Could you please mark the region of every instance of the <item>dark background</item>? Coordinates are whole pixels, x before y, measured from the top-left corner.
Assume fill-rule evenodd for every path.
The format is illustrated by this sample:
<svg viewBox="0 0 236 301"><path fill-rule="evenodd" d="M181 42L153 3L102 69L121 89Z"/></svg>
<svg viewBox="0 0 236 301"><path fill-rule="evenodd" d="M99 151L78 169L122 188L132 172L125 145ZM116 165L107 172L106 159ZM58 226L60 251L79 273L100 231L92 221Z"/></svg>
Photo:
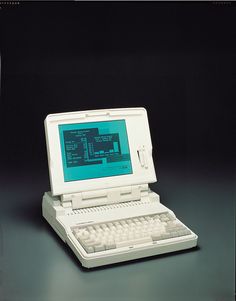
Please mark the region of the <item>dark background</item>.
<svg viewBox="0 0 236 301"><path fill-rule="evenodd" d="M236 6L230 2L187 3L131 2L69 2L20 2L20 5L0 4L1 48L1 100L0 107L1 145L0 149L2 226L1 250L3 266L2 283L5 300L42 296L42 300L58 300L52 289L51 295L42 284L42 279L47 276L39 274L35 285L27 286L32 272L41 270L33 255L53 238L56 245L52 252L55 260L58 250L65 249L61 261L69 252L59 241L42 219L40 210L42 193L49 188L43 121L47 114L51 113L103 108L143 106L148 110L158 182L154 187L162 196L165 204L175 211L199 236L199 250L188 256L199 256L196 265L196 276L185 294L193 300L233 300L234 263L234 205L233 200L234 188L235 149L233 125L236 79ZM162 285L159 291L164 300L184 299L185 293L178 292L172 295L169 289ZM95 271L110 278L111 268ZM180 275L178 271L174 279L189 279L189 274ZM126 296L123 289L114 296L123 300ZM73 277L83 277L81 268L74 271ZM93 300L97 294L91 291L90 295L82 300ZM157 261L142 261L143 268ZM50 264L51 252L46 252L47 264ZM25 281L17 273L25 269ZM127 265L120 265L120 278ZM152 300L152 295L147 294L140 297ZM79 262L66 258L76 267ZM42 238L42 244L38 245L38 240L32 237ZM172 257L163 257L163 264ZM134 270L135 264L127 267ZM107 299L101 293L101 300ZM154 288L153 296L158 295ZM198 292L195 284L199 283ZM164 281L160 275L159 282Z"/></svg>
<svg viewBox="0 0 236 301"><path fill-rule="evenodd" d="M1 147L8 157L7 166L24 163L45 165L46 157L44 141L43 121L46 115L51 113L100 108L136 106L145 106L148 110L152 132L153 145L158 146L158 157L182 157L195 155L200 161L212 159L223 162L230 162L234 151L232 145L231 103L234 101L236 76L235 67L236 33L235 28L236 8L234 4L206 3L110 3L54 3L21 3L12 7L3 6L1 12L2 93L1 102L1 121L5 129L2 137L5 147ZM156 156L157 147L153 150Z"/></svg>

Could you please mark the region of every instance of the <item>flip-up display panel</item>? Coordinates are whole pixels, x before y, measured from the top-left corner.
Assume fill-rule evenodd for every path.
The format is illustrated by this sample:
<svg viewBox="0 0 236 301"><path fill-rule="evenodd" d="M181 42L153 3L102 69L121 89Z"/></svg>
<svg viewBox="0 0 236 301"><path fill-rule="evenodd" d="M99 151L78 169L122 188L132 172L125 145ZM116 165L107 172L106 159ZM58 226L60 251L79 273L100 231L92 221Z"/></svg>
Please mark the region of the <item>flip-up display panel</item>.
<svg viewBox="0 0 236 301"><path fill-rule="evenodd" d="M107 109L51 114L45 119L45 128L49 168L51 188L53 195L62 195L99 190L105 189L105 190L124 186L141 185L157 181L152 158L152 147L147 114L145 108L122 108L120 109Z"/></svg>

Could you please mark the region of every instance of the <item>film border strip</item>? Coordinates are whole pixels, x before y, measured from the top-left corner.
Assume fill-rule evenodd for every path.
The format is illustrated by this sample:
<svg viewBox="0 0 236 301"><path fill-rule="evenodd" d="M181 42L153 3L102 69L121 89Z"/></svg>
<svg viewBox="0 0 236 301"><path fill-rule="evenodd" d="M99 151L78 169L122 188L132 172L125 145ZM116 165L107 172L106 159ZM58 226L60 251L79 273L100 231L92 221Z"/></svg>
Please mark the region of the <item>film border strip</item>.
<svg viewBox="0 0 236 301"><path fill-rule="evenodd" d="M4 8L12 8L17 6L20 5L20 1L0 1L0 10Z"/></svg>

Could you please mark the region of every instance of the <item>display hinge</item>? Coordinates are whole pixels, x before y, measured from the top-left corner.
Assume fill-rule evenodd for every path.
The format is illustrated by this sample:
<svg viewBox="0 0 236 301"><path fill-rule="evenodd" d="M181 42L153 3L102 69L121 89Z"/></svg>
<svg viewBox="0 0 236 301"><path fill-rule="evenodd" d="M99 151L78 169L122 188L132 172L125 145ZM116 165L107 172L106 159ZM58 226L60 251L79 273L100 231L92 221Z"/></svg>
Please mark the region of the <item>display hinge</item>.
<svg viewBox="0 0 236 301"><path fill-rule="evenodd" d="M70 194L65 194L61 196L61 202L63 207L72 207L72 209L77 209L96 206L112 204L116 203L132 201L140 200L143 196L148 196L148 191L149 189L148 184L141 184L143 185L138 185L118 187L110 188L99 190L93 190L89 191Z"/></svg>

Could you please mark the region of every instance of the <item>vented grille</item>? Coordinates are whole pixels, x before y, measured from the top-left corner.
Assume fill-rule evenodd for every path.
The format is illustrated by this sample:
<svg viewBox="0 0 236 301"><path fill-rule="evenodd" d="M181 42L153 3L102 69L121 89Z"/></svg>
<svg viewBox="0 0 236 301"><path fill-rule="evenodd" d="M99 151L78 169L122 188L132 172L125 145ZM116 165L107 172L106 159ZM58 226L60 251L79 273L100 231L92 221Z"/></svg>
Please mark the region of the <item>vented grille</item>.
<svg viewBox="0 0 236 301"><path fill-rule="evenodd" d="M97 212L112 210L119 208L123 208L127 207L138 206L150 203L150 200L141 200L143 201L137 200L139 201L132 201L115 204L108 205L104 205L93 207L78 209L74 209L73 212L68 213L67 215L86 214L86 213Z"/></svg>

